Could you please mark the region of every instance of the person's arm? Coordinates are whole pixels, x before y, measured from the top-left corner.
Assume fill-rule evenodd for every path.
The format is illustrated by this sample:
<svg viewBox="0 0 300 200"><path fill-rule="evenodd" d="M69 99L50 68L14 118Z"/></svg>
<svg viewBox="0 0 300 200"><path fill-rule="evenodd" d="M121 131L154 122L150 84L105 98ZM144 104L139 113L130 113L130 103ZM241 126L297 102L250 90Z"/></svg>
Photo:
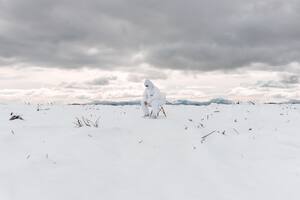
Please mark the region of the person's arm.
<svg viewBox="0 0 300 200"><path fill-rule="evenodd" d="M146 90L145 90L143 94L143 98L142 101L143 101L146 106L148 102L147 103L148 99L148 96Z"/></svg>

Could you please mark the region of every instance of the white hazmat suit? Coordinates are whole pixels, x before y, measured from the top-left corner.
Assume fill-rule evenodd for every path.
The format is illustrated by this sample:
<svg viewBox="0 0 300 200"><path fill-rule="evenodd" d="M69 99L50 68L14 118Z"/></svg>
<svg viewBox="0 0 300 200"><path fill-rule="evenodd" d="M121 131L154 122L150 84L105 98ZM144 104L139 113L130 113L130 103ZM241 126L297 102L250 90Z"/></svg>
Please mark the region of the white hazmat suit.
<svg viewBox="0 0 300 200"><path fill-rule="evenodd" d="M143 94L143 98L141 104L142 109L144 114L144 116L150 116L151 114L151 117L156 118L158 115L161 107L166 101L165 95L162 95L159 89L149 80L145 80L144 85L146 87L144 92ZM149 113L149 107L153 108L151 113Z"/></svg>

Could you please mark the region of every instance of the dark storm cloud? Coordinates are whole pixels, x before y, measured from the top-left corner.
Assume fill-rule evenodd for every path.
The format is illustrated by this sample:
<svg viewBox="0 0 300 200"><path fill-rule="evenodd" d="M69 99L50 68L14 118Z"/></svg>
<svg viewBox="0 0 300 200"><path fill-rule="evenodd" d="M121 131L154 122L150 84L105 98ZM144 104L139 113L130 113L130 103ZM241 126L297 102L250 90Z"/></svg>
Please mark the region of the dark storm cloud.
<svg viewBox="0 0 300 200"><path fill-rule="evenodd" d="M134 66L140 62L144 62L159 68L167 68L200 70L231 69L243 67L256 62L279 66L300 61L300 27L297 23L300 19L300 2L296 0L222 0L192 0L188 1L176 0L159 1L155 0L144 1L134 0L87 0L83 1L53 0L0 0L0 61L0 65L21 63L46 67L58 67L73 68L84 67L111 68L123 66ZM142 51L145 55L142 61L133 61L131 57Z"/></svg>

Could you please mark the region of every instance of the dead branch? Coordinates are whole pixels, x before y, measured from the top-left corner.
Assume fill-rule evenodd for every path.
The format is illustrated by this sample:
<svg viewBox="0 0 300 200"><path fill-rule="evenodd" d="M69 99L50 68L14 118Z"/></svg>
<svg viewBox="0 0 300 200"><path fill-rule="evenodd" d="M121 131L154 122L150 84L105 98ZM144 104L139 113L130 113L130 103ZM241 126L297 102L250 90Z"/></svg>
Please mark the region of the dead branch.
<svg viewBox="0 0 300 200"><path fill-rule="evenodd" d="M234 128L233 129L237 134L241 134Z"/></svg>
<svg viewBox="0 0 300 200"><path fill-rule="evenodd" d="M206 135L202 136L201 139L201 143L203 143L209 135L210 135L216 132L216 130L215 130L211 132Z"/></svg>
<svg viewBox="0 0 300 200"><path fill-rule="evenodd" d="M75 119L77 121L73 122L77 128L84 127L82 126L93 127L98 128L99 126L99 121L100 117L98 118L94 121L91 120L87 118L82 116L80 120L77 116Z"/></svg>
<svg viewBox="0 0 300 200"><path fill-rule="evenodd" d="M25 120L21 117L23 116L17 115L15 115L11 114L11 116L9 120L11 121L14 120L18 119L21 120Z"/></svg>

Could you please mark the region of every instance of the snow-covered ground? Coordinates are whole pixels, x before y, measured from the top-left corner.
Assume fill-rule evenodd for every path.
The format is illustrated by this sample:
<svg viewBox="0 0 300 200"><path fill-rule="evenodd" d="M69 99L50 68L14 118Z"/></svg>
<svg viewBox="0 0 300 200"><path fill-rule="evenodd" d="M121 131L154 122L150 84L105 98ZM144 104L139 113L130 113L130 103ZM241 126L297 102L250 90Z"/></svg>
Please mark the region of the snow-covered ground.
<svg viewBox="0 0 300 200"><path fill-rule="evenodd" d="M168 118L162 117L156 120L142 118L138 106L70 106L66 105L44 106L39 112L33 105L0 105L0 200L118 200L122 199L131 200L258 200L300 200L300 105L227 105L191 106L166 106ZM99 127L86 127L76 128L74 122L83 116L94 121L99 117ZM11 112L21 114L24 120L8 121Z"/></svg>

